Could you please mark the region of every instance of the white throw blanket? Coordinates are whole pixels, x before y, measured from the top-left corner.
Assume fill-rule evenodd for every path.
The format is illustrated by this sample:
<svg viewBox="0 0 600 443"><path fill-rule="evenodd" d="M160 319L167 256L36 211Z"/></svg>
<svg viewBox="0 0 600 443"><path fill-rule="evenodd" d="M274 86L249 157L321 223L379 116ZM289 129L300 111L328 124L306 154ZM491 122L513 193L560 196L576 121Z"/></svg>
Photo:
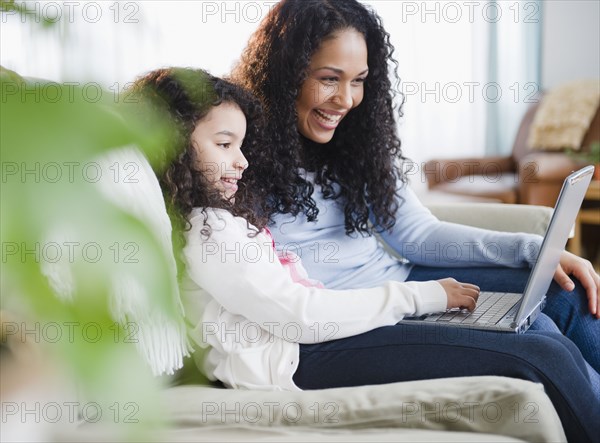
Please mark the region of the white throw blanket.
<svg viewBox="0 0 600 443"><path fill-rule="evenodd" d="M171 242L171 225L158 181L149 163L142 153L136 147L127 147L112 151L96 160L102 170L102 177L97 183L102 194L119 208L142 221L151 231L164 249L169 265L170 283L178 312L176 318L172 318L151 304L149 296L143 286L131 275L127 273L125 266L122 274L113 276L112 285L111 311L114 320L124 326L129 322L136 324L135 341L137 349L150 366L154 375L171 374L183 365L183 359L191 350L187 337L177 282L177 270ZM42 270L59 297L69 300L73 293L73 279L69 263L64 260L54 263L43 262ZM69 238L68 229L55 229L49 233L49 238L61 244L74 239ZM116 167L122 175L119 180L114 180Z"/></svg>

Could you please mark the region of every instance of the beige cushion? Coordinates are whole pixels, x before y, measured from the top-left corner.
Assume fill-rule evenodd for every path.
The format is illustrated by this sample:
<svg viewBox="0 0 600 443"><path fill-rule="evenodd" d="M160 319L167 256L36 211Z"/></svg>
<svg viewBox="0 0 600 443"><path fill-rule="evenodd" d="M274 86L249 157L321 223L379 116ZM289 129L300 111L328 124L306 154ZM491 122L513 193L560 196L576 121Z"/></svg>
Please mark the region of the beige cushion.
<svg viewBox="0 0 600 443"><path fill-rule="evenodd" d="M242 437L262 440L265 436L300 432L324 432L320 438L330 440L332 433L346 433L350 430L369 430L375 432L395 430L396 441L414 441L419 439L414 429L430 431L422 438L437 441L444 436L450 441L464 441L465 435L452 440L453 435L440 434L440 431L495 434L528 441L564 441L565 437L557 414L541 386L527 381L501 377L468 377L397 383L380 385L294 392L278 391L231 390L197 386L181 386L167 389L164 394L166 409L172 413L173 433L167 434L170 440L184 439L192 435L197 439L217 439L217 435L230 432L232 426L239 427ZM473 434L473 441L484 441L484 435ZM353 431L350 435L354 441L357 434ZM496 437L494 441L506 441ZM231 440L235 433L226 437ZM242 431L249 428L253 432Z"/></svg>
<svg viewBox="0 0 600 443"><path fill-rule="evenodd" d="M278 443L287 442L313 442L317 443L330 442L380 442L450 442L463 443L467 442L480 443L497 443L524 442L510 437L487 434L480 434L457 432L445 432L426 430L400 429L388 428L349 430L338 429L332 430L297 428L261 428L237 425L228 427L195 428L177 429L165 434L159 434L156 441L183 442L274 442Z"/></svg>
<svg viewBox="0 0 600 443"><path fill-rule="evenodd" d="M533 120L528 139L528 146L533 149L561 150L568 148L575 150L579 150L600 103L600 79L590 79L588 80L578 80L561 85L552 90L544 96Z"/></svg>

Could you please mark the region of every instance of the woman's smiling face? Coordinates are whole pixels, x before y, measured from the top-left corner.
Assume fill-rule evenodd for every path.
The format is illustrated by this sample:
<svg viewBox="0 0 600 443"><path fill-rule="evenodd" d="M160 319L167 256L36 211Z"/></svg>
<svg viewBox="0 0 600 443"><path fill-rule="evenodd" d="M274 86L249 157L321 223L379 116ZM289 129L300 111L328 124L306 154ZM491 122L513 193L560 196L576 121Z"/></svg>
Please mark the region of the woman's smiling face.
<svg viewBox="0 0 600 443"><path fill-rule="evenodd" d="M296 103L298 118L298 130L303 136L317 143L326 143L331 140L337 127L346 114L361 103L364 93L364 82L368 73L366 42L363 35L354 29L347 29L336 32L331 38L324 40L318 50L313 54L308 68L307 77L301 87Z"/></svg>

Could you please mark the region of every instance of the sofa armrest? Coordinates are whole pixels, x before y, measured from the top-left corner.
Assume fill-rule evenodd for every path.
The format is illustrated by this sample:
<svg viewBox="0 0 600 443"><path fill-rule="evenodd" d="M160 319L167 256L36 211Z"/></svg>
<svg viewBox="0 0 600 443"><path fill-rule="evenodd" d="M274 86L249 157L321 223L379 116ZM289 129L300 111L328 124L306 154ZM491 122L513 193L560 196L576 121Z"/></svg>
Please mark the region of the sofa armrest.
<svg viewBox="0 0 600 443"><path fill-rule="evenodd" d="M570 174L584 165L579 163L564 153L558 152L532 152L522 157L519 163L519 201L535 205L554 206L559 195L564 179Z"/></svg>
<svg viewBox="0 0 600 443"><path fill-rule="evenodd" d="M516 166L511 157L499 157L462 158L452 159L435 159L427 161L424 166L424 170L427 181L430 188L441 183L455 181L461 177L471 175L490 175L495 176L500 173L515 172Z"/></svg>
<svg viewBox="0 0 600 443"><path fill-rule="evenodd" d="M561 184L568 175L581 166L577 161L571 158L562 152L533 152L524 156L519 162L519 176L522 182L529 183L537 183L543 181L553 181Z"/></svg>
<svg viewBox="0 0 600 443"><path fill-rule="evenodd" d="M541 235L545 234L553 212L552 208L543 206L491 203L454 203L450 204L431 204L426 206L440 220L487 229L508 232L522 232Z"/></svg>

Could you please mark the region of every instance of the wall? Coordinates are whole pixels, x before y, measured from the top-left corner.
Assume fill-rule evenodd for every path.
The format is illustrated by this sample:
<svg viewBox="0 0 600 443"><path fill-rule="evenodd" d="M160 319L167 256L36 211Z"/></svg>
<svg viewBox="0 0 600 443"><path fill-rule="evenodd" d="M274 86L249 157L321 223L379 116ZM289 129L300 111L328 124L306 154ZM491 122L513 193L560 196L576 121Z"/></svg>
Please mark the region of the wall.
<svg viewBox="0 0 600 443"><path fill-rule="evenodd" d="M567 81L585 78L600 78L600 2L596 0L550 0L543 2L542 69L542 88L547 89Z"/></svg>

